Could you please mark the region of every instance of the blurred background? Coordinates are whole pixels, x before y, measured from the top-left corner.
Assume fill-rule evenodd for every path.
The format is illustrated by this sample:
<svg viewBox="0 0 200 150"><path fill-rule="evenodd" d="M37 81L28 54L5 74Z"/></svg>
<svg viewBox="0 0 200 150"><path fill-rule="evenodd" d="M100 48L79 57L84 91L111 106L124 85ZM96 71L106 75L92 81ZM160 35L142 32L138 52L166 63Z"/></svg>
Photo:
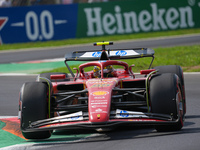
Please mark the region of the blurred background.
<svg viewBox="0 0 200 150"><path fill-rule="evenodd" d="M116 1L118 0L0 0L0 6L4 7L19 6L25 6L40 5L47 5L51 4L49 5L56 4L65 4L80 3L85 3L100 2ZM7 2L7 6L6 4Z"/></svg>

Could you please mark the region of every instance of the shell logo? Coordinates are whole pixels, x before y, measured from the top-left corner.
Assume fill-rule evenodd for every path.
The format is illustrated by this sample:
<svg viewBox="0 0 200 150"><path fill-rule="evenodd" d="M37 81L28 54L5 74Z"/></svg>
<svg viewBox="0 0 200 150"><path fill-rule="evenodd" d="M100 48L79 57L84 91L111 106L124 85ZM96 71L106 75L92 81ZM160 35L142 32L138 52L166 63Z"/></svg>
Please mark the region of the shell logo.
<svg viewBox="0 0 200 150"><path fill-rule="evenodd" d="M96 96L109 94L109 92L105 91L94 91L96 92L92 92L92 95Z"/></svg>

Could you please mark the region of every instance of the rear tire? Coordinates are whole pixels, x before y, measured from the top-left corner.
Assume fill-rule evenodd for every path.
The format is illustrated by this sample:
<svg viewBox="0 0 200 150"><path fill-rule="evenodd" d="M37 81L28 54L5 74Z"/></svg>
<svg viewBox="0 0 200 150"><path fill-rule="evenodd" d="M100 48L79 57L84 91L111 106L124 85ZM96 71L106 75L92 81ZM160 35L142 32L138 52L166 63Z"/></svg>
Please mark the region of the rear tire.
<svg viewBox="0 0 200 150"><path fill-rule="evenodd" d="M150 91L151 109L152 113L166 114L172 116L174 120L177 120L178 118L178 122L174 124L170 125L161 125L155 126L156 130L160 132L161 131L176 131L180 130L183 126L184 118L182 101L181 82L176 74L166 73L164 74L162 74L153 76L150 82Z"/></svg>
<svg viewBox="0 0 200 150"><path fill-rule="evenodd" d="M23 136L27 139L42 139L49 138L51 135L51 131L47 131L31 132L26 132L22 130L24 130L28 127L30 123L36 121L49 118L48 117L48 108L47 104L48 88L46 84L41 82L28 82L23 85L20 94L20 99L22 103L21 117L20 124L22 131Z"/></svg>

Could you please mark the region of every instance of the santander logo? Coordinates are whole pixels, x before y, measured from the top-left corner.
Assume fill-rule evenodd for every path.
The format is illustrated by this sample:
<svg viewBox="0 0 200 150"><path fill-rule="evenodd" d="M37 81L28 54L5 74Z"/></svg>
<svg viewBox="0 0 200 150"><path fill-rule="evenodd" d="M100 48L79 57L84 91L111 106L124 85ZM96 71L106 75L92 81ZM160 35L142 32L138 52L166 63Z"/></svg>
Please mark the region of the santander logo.
<svg viewBox="0 0 200 150"><path fill-rule="evenodd" d="M0 31L1 31L7 22L8 21L8 17L0 17ZM3 42L0 34L0 46Z"/></svg>
<svg viewBox="0 0 200 150"><path fill-rule="evenodd" d="M107 91L97 91L90 93L94 96L105 95L110 93Z"/></svg>
<svg viewBox="0 0 200 150"><path fill-rule="evenodd" d="M0 17L0 32L1 30L5 25L7 23L8 19L7 17Z"/></svg>

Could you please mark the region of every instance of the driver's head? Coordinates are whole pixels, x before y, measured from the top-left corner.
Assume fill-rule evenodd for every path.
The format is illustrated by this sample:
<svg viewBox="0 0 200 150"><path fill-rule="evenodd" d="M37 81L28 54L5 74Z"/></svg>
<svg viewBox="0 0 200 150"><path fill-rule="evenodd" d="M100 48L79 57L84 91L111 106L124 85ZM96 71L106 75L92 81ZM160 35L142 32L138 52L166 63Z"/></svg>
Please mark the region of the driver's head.
<svg viewBox="0 0 200 150"><path fill-rule="evenodd" d="M108 72L108 73L112 73L113 71L114 70L112 65L108 65L107 67L106 65L106 68Z"/></svg>
<svg viewBox="0 0 200 150"><path fill-rule="evenodd" d="M93 70L93 74L95 78L99 78L101 75L101 71L100 67L96 66L94 66Z"/></svg>
<svg viewBox="0 0 200 150"><path fill-rule="evenodd" d="M114 77L114 69L112 65L109 65L105 67L104 70L104 76L107 77Z"/></svg>

